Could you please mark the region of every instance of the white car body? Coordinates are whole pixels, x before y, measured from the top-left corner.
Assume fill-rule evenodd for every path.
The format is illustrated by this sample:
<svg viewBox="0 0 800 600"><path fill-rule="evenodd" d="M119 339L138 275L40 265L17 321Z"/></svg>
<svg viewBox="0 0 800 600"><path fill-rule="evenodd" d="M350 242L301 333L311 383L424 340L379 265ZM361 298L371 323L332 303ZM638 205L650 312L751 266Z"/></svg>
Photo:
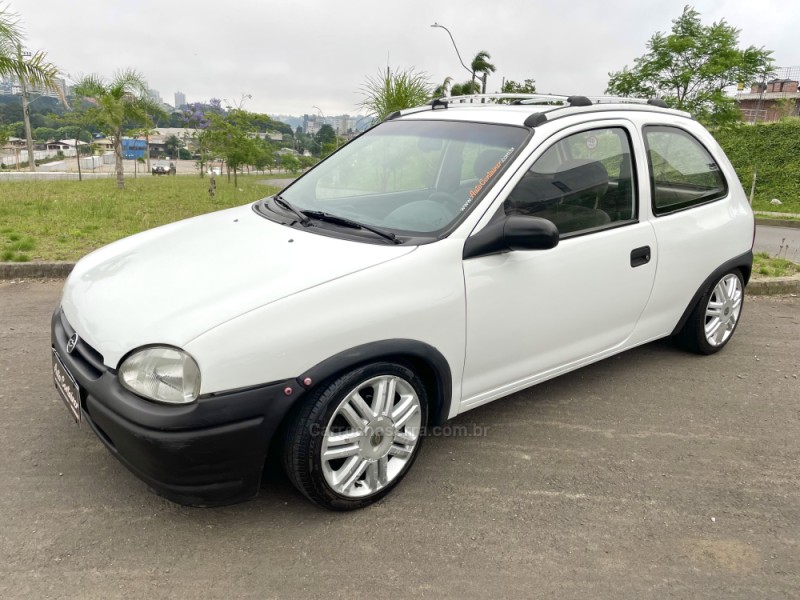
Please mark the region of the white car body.
<svg viewBox="0 0 800 600"><path fill-rule="evenodd" d="M479 201L449 234L429 243L395 245L339 238L266 220L249 205L205 215L138 234L96 251L79 262L65 284L62 302L65 317L79 335L102 355L105 366L114 373L129 353L154 344L180 348L195 360L201 374L200 397L297 378L329 359L363 346L393 340L410 340L435 349L446 360L451 384L444 417L448 418L524 388L642 344L673 334L717 269L752 250L754 218L734 170L709 132L682 113L653 107L623 106L610 110L570 110L535 125L535 132ZM563 239L552 249L502 252L464 258L465 244L485 229L530 167L556 142L585 129L614 128L629 135L635 171L638 216L635 222ZM687 131L711 153L728 185L726 197L669 214L654 216L643 127L654 123ZM399 118L418 121L479 120L483 123L520 124L536 109L529 106L452 106L446 110L419 111ZM632 268L632 250L647 248L646 264Z"/></svg>
<svg viewBox="0 0 800 600"><path fill-rule="evenodd" d="M547 146L537 137L562 136L587 125L586 117L575 117L573 128L560 120L538 128L535 147L498 181L479 207L446 239L416 247L389 247L326 237L269 223L245 206L198 217L145 232L104 247L79 262L65 285L62 304L69 321L104 357L106 365L115 370L121 357L137 347L159 343L185 348L197 361L203 374L202 395L289 378L348 348L379 340L405 338L422 341L440 350L450 365L454 381L449 417L497 398L635 346L669 335L704 279L727 259L750 250L754 218L730 162L719 160L732 190L727 199L664 217L652 216L647 185L640 186L640 224L565 240L550 251L508 253L461 261L464 240L485 226L494 208ZM725 155L704 128L682 116L664 115L661 121L688 129L723 159ZM634 130L649 121L647 113L632 113L590 121L593 127L620 125ZM631 270L626 257L632 248L648 244L655 254L647 269ZM524 281L507 275L521 268L537 275ZM522 313L547 315L546 319L519 320L508 316ZM604 285L616 277L625 287L625 301L620 303L620 287ZM646 173L643 148L639 147L637 168ZM415 118L446 118L451 115L430 112ZM485 119L491 109L475 109Z"/></svg>

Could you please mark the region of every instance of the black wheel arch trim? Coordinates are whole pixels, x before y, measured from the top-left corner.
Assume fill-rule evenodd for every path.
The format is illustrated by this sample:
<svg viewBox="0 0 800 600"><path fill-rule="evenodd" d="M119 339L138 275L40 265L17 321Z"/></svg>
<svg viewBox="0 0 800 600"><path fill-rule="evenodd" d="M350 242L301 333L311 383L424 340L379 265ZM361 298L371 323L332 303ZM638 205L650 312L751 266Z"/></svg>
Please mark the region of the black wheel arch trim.
<svg viewBox="0 0 800 600"><path fill-rule="evenodd" d="M742 274L745 287L749 281L752 269L753 257L752 249L741 255L727 261L714 270L703 282L693 296L671 334L676 335L682 330L690 315L702 296L714 280L718 280L726 273L734 269L739 269Z"/></svg>
<svg viewBox="0 0 800 600"><path fill-rule="evenodd" d="M341 372L380 360L394 360L410 359L414 362L420 362L427 366L430 375L435 378L436 394L429 407L429 420L431 425L440 425L447 421L451 406L452 396L452 374L447 360L436 348L426 343L410 339L388 339L368 343L345 350L326 359L297 377L298 383L305 389L311 388Z"/></svg>

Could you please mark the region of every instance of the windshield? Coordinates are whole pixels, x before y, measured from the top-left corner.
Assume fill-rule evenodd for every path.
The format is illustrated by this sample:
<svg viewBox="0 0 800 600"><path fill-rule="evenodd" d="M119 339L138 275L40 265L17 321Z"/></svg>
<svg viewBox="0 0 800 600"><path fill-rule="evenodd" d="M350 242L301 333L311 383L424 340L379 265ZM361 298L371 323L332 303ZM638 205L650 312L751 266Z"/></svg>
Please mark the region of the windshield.
<svg viewBox="0 0 800 600"><path fill-rule="evenodd" d="M282 197L300 211L319 211L369 225L412 235L434 234L447 228L459 218L499 175L513 153L526 138L528 131L521 127L452 121L406 120L383 123L353 141L282 192Z"/></svg>

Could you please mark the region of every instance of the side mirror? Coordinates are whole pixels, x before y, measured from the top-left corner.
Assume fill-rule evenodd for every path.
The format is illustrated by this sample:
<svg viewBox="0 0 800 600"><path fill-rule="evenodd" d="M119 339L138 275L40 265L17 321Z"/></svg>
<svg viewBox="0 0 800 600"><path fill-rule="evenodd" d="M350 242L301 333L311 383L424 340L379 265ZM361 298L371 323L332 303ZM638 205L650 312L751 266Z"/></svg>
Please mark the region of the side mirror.
<svg viewBox="0 0 800 600"><path fill-rule="evenodd" d="M556 226L551 221L537 217L518 215L510 215L486 226L483 230L469 238L465 244L463 254L464 259L512 251L537 250L546 250L557 246L559 239L559 232Z"/></svg>

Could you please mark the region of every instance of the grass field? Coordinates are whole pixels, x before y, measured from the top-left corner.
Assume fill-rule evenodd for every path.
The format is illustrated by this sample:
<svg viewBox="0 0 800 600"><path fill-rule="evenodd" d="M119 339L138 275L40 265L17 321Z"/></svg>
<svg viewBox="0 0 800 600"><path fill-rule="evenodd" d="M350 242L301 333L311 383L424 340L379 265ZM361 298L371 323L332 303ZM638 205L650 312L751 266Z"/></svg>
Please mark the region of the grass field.
<svg viewBox="0 0 800 600"><path fill-rule="evenodd" d="M764 252L754 254L753 274L769 277L779 277L790 276L800 272L800 265L785 259L781 258L770 257L768 253Z"/></svg>
<svg viewBox="0 0 800 600"><path fill-rule="evenodd" d="M264 197L277 190L262 183L264 176L239 176L237 186L222 176L217 177L216 199L210 198L208 192L209 179L191 176L126 178L125 189L119 191L113 178L84 181L44 181L0 182L0 261L72 261L99 247L126 236L157 226L193 216L247 203Z"/></svg>

